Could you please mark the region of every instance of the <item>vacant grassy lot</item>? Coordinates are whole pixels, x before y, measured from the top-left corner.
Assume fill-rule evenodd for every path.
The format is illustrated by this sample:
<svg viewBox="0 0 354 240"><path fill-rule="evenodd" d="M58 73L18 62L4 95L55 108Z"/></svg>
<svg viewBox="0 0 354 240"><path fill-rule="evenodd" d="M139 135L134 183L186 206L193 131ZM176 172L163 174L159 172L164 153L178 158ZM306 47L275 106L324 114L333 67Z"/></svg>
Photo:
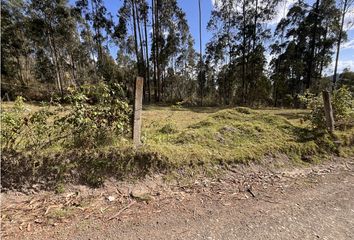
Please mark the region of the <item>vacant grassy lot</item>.
<svg viewBox="0 0 354 240"><path fill-rule="evenodd" d="M152 171L181 169L210 170L209 166L235 164L261 160L266 156L274 156L280 154L286 154L294 163L313 162L331 155L353 154L354 130L350 129L336 133L337 137L317 133L311 130L310 125L302 120L308 110L280 109L259 109L255 110L240 107L226 108L189 108L150 106L145 106L143 113L142 137L143 145L140 149L134 149L129 135L119 139L115 139L109 144L95 148L80 148L68 149L57 145L45 150L7 157L5 161L12 162L3 164L7 169L1 172L5 175L2 179L8 181L4 177L18 176L15 180L7 185L23 183L29 178L35 181L42 178L42 182L52 181L54 185L74 179L93 185L101 185L106 177L122 178L133 173L143 176ZM25 105L29 112L40 109L39 105ZM4 109L11 107L11 103L2 105ZM43 180L42 175L51 176L47 180ZM54 111L56 107L49 107Z"/></svg>
<svg viewBox="0 0 354 240"><path fill-rule="evenodd" d="M268 109L253 110L239 107L226 109L210 108L191 108L187 109L148 107L143 114L143 140L146 148L160 153L168 158L171 164L179 165L202 165L206 163L237 163L260 159L264 156L270 154L285 153L295 160L305 156L319 154L334 150L335 147L328 136L319 136L311 132L308 124L302 121L303 116L309 112L305 110Z"/></svg>

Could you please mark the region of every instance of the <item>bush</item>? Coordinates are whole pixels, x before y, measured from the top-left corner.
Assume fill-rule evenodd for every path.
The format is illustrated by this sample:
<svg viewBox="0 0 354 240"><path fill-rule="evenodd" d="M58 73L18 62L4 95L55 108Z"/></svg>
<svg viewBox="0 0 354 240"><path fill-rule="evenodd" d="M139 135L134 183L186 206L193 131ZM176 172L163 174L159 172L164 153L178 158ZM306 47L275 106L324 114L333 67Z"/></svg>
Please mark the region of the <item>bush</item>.
<svg viewBox="0 0 354 240"><path fill-rule="evenodd" d="M336 121L341 122L346 122L351 119L353 119L354 109L354 100L351 94L351 93L347 87L343 87L333 92L332 102L333 108L334 117Z"/></svg>
<svg viewBox="0 0 354 240"><path fill-rule="evenodd" d="M119 91L116 91L104 84L100 84L96 86L93 85L86 87L84 91L70 90L71 93L68 98L72 106L70 113L56 122L65 131L69 131L73 141L72 142L75 147L92 147L108 143L112 139L129 131L129 126L131 110L130 109L127 102L122 99ZM96 98L95 105L89 103L93 101L84 92L96 93L92 95ZM96 94L99 93L100 97Z"/></svg>
<svg viewBox="0 0 354 240"><path fill-rule="evenodd" d="M351 125L353 120L354 110L354 103L352 95L346 87L339 88L341 89L333 91L332 98L332 105L335 123L337 127L347 127ZM311 109L311 113L305 117L305 121L306 120L310 121L314 129L319 130L326 130L326 123L324 107L322 95L318 96L307 92L304 96L301 96L301 100L307 108Z"/></svg>
<svg viewBox="0 0 354 240"><path fill-rule="evenodd" d="M11 110L12 111L5 112L1 111L1 144L2 148L10 148L10 147L15 145L16 141L23 131L23 127L25 122L22 116L23 116L24 112L24 98L20 97L17 97L14 106Z"/></svg>
<svg viewBox="0 0 354 240"><path fill-rule="evenodd" d="M32 147L41 146L45 144L50 138L51 132L51 126L47 124L48 120L52 113L45 107L38 111L33 113L27 112L24 106L24 97L17 97L13 108L9 111L1 112L1 123L2 127L1 136L1 149L15 149L27 147Z"/></svg>
<svg viewBox="0 0 354 240"><path fill-rule="evenodd" d="M114 138L117 138L129 131L129 127L131 110L119 91L120 85L109 86L105 84L99 84L96 86L91 86L84 89L86 90L77 90L69 89L70 94L66 99L72 104L67 113L61 107L54 112L45 107L33 113L27 112L24 106L24 98L18 97L13 108L11 110L1 113L1 121L2 125L1 138L1 149L6 150L18 150L47 147L55 144L63 146L84 147L93 147L107 143ZM97 98L96 104L89 104L93 101L85 93L88 89L92 92L99 92L100 98Z"/></svg>

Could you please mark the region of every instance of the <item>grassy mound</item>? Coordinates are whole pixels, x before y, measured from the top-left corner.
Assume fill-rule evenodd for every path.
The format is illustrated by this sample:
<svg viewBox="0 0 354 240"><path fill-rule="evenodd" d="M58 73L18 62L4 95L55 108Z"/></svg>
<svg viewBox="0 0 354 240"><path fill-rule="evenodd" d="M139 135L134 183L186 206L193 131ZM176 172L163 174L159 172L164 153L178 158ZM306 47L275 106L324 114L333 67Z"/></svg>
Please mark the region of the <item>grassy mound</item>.
<svg viewBox="0 0 354 240"><path fill-rule="evenodd" d="M284 117L269 113L263 113L246 108L236 108L218 111L178 129L178 117L174 123L169 123L158 130L159 126L152 127L144 132L147 136L145 142L146 148L158 152L167 158L171 165L178 167L185 165L202 165L206 163L244 163L248 161L261 159L264 155L271 154L284 153L296 160L300 159L305 156L328 153L338 153L338 148L332 138L326 135L319 135L312 132L305 126L302 127L290 121ZM173 131L165 131L165 129L169 129L173 126Z"/></svg>
<svg viewBox="0 0 354 240"><path fill-rule="evenodd" d="M240 163L246 163L260 160L268 155L285 154L295 162L308 161L314 161L325 155L339 154L344 148L348 154L354 155L354 128L339 132L336 137L325 134L316 134L300 119L307 113L302 110L252 110L248 108L219 109L215 108L185 108L175 109L162 107L145 110L143 114L143 123L142 134L143 146L138 149L132 148L132 141L125 139L116 139L106 146L79 148L54 147L38 151L2 152L1 184L3 189L27 189L39 184L41 188L56 189L67 182L99 186L109 177L120 179L143 177L150 173L157 172L194 173L200 170L205 173L212 173L217 165Z"/></svg>

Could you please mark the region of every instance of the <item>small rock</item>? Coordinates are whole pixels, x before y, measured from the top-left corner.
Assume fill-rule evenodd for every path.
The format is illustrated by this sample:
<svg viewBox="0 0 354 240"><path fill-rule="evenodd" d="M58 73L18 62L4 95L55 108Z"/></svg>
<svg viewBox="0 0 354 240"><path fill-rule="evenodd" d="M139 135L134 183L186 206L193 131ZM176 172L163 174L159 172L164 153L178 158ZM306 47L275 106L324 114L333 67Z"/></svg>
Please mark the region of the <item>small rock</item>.
<svg viewBox="0 0 354 240"><path fill-rule="evenodd" d="M308 155L304 155L301 157L302 161L309 163L312 163L313 161L313 160L312 156Z"/></svg>
<svg viewBox="0 0 354 240"><path fill-rule="evenodd" d="M215 138L218 142L223 143L225 143L225 140L221 133L217 132L216 134L215 132Z"/></svg>
<svg viewBox="0 0 354 240"><path fill-rule="evenodd" d="M44 223L43 222L43 221L39 219L35 219L34 222L38 224Z"/></svg>
<svg viewBox="0 0 354 240"><path fill-rule="evenodd" d="M229 126L225 125L227 126L222 127L220 130L220 132L224 133L229 132L233 133L237 132L237 129L233 127Z"/></svg>
<svg viewBox="0 0 354 240"><path fill-rule="evenodd" d="M141 201L145 201L147 202L153 200L153 198L150 193L149 190L143 187L137 187L132 190L130 195L134 198Z"/></svg>
<svg viewBox="0 0 354 240"><path fill-rule="evenodd" d="M107 199L110 203L111 202L115 201L115 197L113 196L108 196Z"/></svg>

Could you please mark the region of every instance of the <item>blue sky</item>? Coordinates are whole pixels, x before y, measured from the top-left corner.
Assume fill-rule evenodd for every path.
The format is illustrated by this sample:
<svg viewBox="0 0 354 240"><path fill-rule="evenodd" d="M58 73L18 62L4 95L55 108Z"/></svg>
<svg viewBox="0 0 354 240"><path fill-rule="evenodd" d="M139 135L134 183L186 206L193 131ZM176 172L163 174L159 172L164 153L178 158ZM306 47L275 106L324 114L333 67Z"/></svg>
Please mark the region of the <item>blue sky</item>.
<svg viewBox="0 0 354 240"><path fill-rule="evenodd" d="M195 42L195 49L199 49L199 33L198 10L198 0L178 0L179 6L185 11L190 28L190 30L194 38ZM354 26L352 26L351 30L348 31L348 41L344 43L341 51L339 65L339 72L346 67L350 67L354 71ZM213 2L222 0L202 0L202 34L203 50L205 45L212 36L212 34L206 30L207 23L210 17L211 12L213 7ZM122 0L103 0L107 8L112 14L116 20L117 11L122 4ZM286 14L286 10L295 0L285 0L284 4L280 9L279 14L273 22L270 26L270 28L273 23L274 27L279 18L280 20L282 15ZM331 74L333 67L331 66L326 70L326 74ZM350 14L349 13L349 18L354 19L354 10L353 8ZM116 51L112 45L112 52L114 58ZM71 3L75 2L75 0L70 0Z"/></svg>

